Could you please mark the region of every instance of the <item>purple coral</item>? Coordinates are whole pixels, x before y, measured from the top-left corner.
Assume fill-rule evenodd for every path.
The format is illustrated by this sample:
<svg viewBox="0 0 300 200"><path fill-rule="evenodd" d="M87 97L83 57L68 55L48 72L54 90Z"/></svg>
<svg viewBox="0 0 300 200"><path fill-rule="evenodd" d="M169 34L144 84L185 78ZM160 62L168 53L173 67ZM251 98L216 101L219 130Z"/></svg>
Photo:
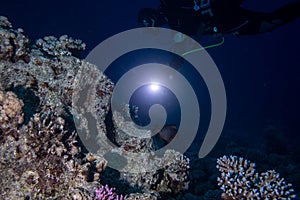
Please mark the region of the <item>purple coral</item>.
<svg viewBox="0 0 300 200"><path fill-rule="evenodd" d="M96 189L95 192L95 199L98 200L123 200L123 196L121 194L120 196L118 195L114 192L115 188L109 188L109 186L107 185L103 186L100 186L102 187Z"/></svg>

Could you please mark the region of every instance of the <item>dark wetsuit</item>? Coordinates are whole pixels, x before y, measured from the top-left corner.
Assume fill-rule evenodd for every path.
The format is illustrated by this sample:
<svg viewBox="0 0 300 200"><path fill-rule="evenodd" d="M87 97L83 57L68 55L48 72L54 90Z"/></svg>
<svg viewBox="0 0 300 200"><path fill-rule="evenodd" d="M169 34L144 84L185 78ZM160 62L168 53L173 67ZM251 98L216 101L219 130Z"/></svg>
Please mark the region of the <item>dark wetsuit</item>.
<svg viewBox="0 0 300 200"><path fill-rule="evenodd" d="M242 0L160 0L161 4L158 10L161 19L173 29L184 33L188 35L217 34L230 34L243 35L263 33L270 31L277 27L285 24L299 17L300 13L300 0L282 7L275 11L270 13L257 12L240 7Z"/></svg>

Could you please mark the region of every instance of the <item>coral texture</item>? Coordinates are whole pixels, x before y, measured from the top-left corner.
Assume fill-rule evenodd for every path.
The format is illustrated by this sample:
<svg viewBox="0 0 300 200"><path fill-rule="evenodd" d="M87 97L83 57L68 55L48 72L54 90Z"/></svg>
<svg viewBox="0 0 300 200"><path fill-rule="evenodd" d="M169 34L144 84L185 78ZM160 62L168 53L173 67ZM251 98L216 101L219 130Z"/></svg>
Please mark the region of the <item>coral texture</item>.
<svg viewBox="0 0 300 200"><path fill-rule="evenodd" d="M95 192L95 199L98 200L123 200L123 196L122 195L118 195L114 192L115 188L109 188L109 186L107 185L103 186L100 186L102 187L96 189Z"/></svg>
<svg viewBox="0 0 300 200"><path fill-rule="evenodd" d="M8 92L6 93L2 91L0 91L0 120L1 124L0 129L0 138L4 136L4 134L8 134L8 133L16 131L17 130L11 130L15 127L17 127L22 124L24 120L23 113L22 109L24 105L23 101L18 99L16 95L12 92Z"/></svg>
<svg viewBox="0 0 300 200"><path fill-rule="evenodd" d="M222 198L225 199L292 199L297 197L294 195L294 191L291 184L285 182L284 178L280 178L279 174L273 170L270 170L264 173L258 174L255 169L255 164L241 157L239 158L235 156L223 156L217 160L217 167L221 173L221 177L218 177L218 184L223 191Z"/></svg>
<svg viewBox="0 0 300 200"><path fill-rule="evenodd" d="M127 155L127 164L120 173L122 180L126 180L131 186L141 188L146 192L167 193L171 193L176 194L188 188L189 180L188 176L189 162L188 158L177 151L168 149L163 153L162 157L154 156L153 142L151 138L151 132L146 130L136 128L131 121L127 121L123 116L126 116L130 115L126 106L124 115L118 113L114 113L114 123L116 127L115 131L116 133L116 141L120 146L117 153L120 155Z"/></svg>
<svg viewBox="0 0 300 200"><path fill-rule="evenodd" d="M145 172L133 173L129 173L121 172L121 179L125 180L129 183L134 187L142 188L146 192L152 192L171 193L176 194L183 190L188 188L189 181L188 176L189 162L188 158L177 152L173 150L167 150L164 155L162 159L148 160L148 162L143 164L139 162L139 166L143 166L146 164L150 165L154 169L156 169L158 165L159 167L156 171L150 170Z"/></svg>
<svg viewBox="0 0 300 200"><path fill-rule="evenodd" d="M0 59L15 62L19 60L23 60L27 62L28 62L29 56L28 58L29 52L30 52L28 47L29 45L29 39L24 35L23 34L23 30L19 28L19 29L16 30L12 29L12 25L11 24L6 17L0 16Z"/></svg>
<svg viewBox="0 0 300 200"><path fill-rule="evenodd" d="M151 193L142 193L144 194L138 193L131 193L130 195L125 198L125 200L156 200L158 199L156 195Z"/></svg>
<svg viewBox="0 0 300 200"><path fill-rule="evenodd" d="M64 125L64 120L60 117L47 113L44 115L35 114L28 124L19 128L15 127L15 133L10 132L2 142L0 148L0 152L1 160L0 164L1 184L2 186L0 190L1 197L5 199L20 199L24 198L37 199L44 199L52 197L60 197L64 196L69 197L79 187L87 187L86 177L78 160L74 159L76 155L80 152L80 148L74 145L76 142L75 133L68 135Z"/></svg>
<svg viewBox="0 0 300 200"><path fill-rule="evenodd" d="M75 57L86 46L79 40L75 40L65 35L59 38L49 36L38 40L35 46L29 47L29 39L24 36L21 29L14 30L10 22L4 17L0 17L0 159L0 199L87 199L102 198L101 194L114 194L112 189L107 186L102 186L102 175L108 164L106 159L101 152L89 152L84 145L79 133L80 128L86 128L88 120L82 122L82 126L76 126L75 122L81 110L94 111L93 116L96 120L99 133L96 137L96 142L102 142L108 140L108 130L115 129L115 142L119 144L118 153L122 155L137 153L141 155L136 162L130 162L129 168L143 172L130 174L120 173L121 179L120 184L128 181L130 186L134 188L142 187L144 193L139 193L135 190L125 198L132 199L157 199L160 193L177 193L186 188L188 184L188 177L189 159L179 153L171 150L166 151L161 159L154 158L152 163L145 162L153 150L151 138L142 138L125 135L121 136L123 132L118 127L108 126L106 122L110 108L110 101L115 85L101 72L97 71L97 79L94 72L97 67ZM75 95L91 87L93 96L86 95L84 100ZM77 110L75 103L82 100L86 103ZM135 130L137 135L141 133L130 126L128 131ZM160 170L152 170L158 166ZM78 75L84 79L77 79ZM121 123L121 121L114 121L114 123ZM117 198L123 199L122 195Z"/></svg>
<svg viewBox="0 0 300 200"><path fill-rule="evenodd" d="M41 49L41 50L49 55L54 56L72 56L70 55L76 56L73 53L77 51L81 51L85 49L86 45L81 40L77 39L74 40L73 38L66 35L62 35L59 39L53 36L47 36L42 39L38 39L36 42L37 47Z"/></svg>
<svg viewBox="0 0 300 200"><path fill-rule="evenodd" d="M100 186L100 174L105 168L107 164L105 159L97 155L84 153L70 113L72 98L74 80L79 68L89 64L67 54L62 54L58 57L47 57L41 48L27 49L28 39L21 34L21 30L13 30L9 21L4 17L0 17L0 94L0 174L1 178L0 183L0 199L55 199L59 198L70 199L92 199L94 188ZM103 76L102 82L97 84L105 84L97 88L104 88L108 85L114 85ZM108 106L108 97L95 106ZM61 41L66 43L65 35ZM20 54L21 50L25 54Z"/></svg>

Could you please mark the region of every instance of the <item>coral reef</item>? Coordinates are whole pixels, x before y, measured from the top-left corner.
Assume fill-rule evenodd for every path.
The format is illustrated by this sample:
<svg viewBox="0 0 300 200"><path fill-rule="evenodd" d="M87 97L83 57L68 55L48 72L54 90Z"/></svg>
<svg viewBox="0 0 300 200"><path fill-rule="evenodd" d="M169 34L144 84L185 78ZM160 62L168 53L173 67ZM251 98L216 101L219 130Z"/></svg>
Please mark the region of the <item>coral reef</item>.
<svg viewBox="0 0 300 200"><path fill-rule="evenodd" d="M218 178L218 184L223 191L222 198L225 199L291 199L296 198L294 191L291 184L286 182L284 178L280 178L279 174L274 170L270 170L264 173L258 174L255 168L255 164L241 157L232 156L228 157L224 156L217 160L217 167L221 173L221 177Z"/></svg>
<svg viewBox="0 0 300 200"><path fill-rule="evenodd" d="M110 100L115 86L97 67L78 58L80 51L85 50L85 44L66 35L60 37L48 36L38 40L31 46L22 29L15 29L6 17L0 16L0 175L0 199L101 199L105 198L133 200L180 199L272 199L293 199L297 196L288 182L292 182L295 189L299 190L300 164L292 156L299 158L299 149L293 149L282 141L283 133L270 128L265 135L265 151L246 147L239 141L233 142L231 134L224 141L226 148L216 153L214 157L207 157L202 160L189 158L173 150L167 150L160 157L154 156L154 149L150 131L138 129L119 113L110 113ZM99 134L95 139L99 143L109 140L119 148L108 154L101 152L88 152L83 143L78 131L82 128L87 128L88 119L84 119L82 124L75 127L75 121L82 110L76 108L75 102L84 101L83 110L94 111L93 117L97 123ZM225 153L241 155L247 155L249 159L254 157L264 171L272 166L276 170L269 170L263 173L257 173L255 165L247 160L233 156L224 156L217 160L218 168L222 175L217 179L217 171L215 167L215 158ZM114 160L120 168L120 154L126 158L123 168L115 174L109 173ZM131 114L128 107L124 111L132 118L136 118L137 107L132 107ZM91 92L92 96L87 95L82 99L76 99L76 95L82 91ZM111 187L116 187L117 191L124 196L118 196ZM286 179L281 178L276 171L280 172ZM103 186L107 180L111 180L107 186ZM216 178L221 189L217 189Z"/></svg>
<svg viewBox="0 0 300 200"><path fill-rule="evenodd" d="M44 56L44 50L37 47L28 49L28 40L20 30L13 30L7 18L1 16L0 21L1 28L0 32L1 36L0 73L0 154L1 158L0 167L1 180L0 185L1 199L50 199L63 197L67 199L92 199L94 188L100 187L100 174L105 168L107 164L106 160L96 155L84 153L80 140L76 131L70 111L71 107L74 78L79 68L89 64L72 56L68 53L63 53L54 57ZM64 35L61 39L61 45L57 44L66 48L58 49L64 52L75 47L78 41L73 41ZM107 79L102 82L107 85L113 84ZM75 45L67 45L67 43Z"/></svg>
<svg viewBox="0 0 300 200"><path fill-rule="evenodd" d="M153 164L160 166L158 170L136 173L131 173L121 172L121 179L126 181L134 187L142 188L146 192L150 192L155 193L159 192L164 193L169 193L176 194L183 190L188 188L189 181L188 177L189 159L178 152L171 150L167 150L164 155L162 159L154 160L147 163L141 164L142 166L146 164L151 166L155 169L158 167Z"/></svg>
<svg viewBox="0 0 300 200"><path fill-rule="evenodd" d="M80 148L72 145L76 141L74 134L66 136L66 132L63 119L55 116L40 116L36 114L29 124L18 129L17 138L8 135L1 145L0 150L1 159L0 168L2 178L1 181L1 197L5 199L9 198L14 199L28 198L33 199L43 199L53 197L59 198L63 196L70 197L79 187L87 187L88 183L85 181L84 172L78 161L74 159L70 159L80 152Z"/></svg>
<svg viewBox="0 0 300 200"><path fill-rule="evenodd" d="M34 46L30 47L28 38L24 36L21 29L14 30L10 22L4 17L0 17L0 154L0 186L0 199L103 199L102 195L114 194L108 186L102 186L101 176L108 165L106 157L88 151L83 144L78 132L81 126L75 128L76 112L74 96L84 88L76 87L82 85L82 81L87 84L93 83L94 97L86 100L86 109L96 111L93 117L97 119L99 130L103 132L103 137L107 137L109 129L116 130L114 140L121 146L118 150L120 154L143 153L148 153L153 151L151 138L142 138L122 135L123 133L111 123L112 127L108 126L107 121L110 108L110 101L114 85L101 71L95 79L95 66L75 57L86 45L79 40L75 40L65 35L58 38L50 36L37 40ZM189 159L176 151L168 150L161 159L154 159L152 164L146 163L140 165L147 157L141 158L139 162L131 163L132 169L145 168L139 173L121 173L120 185L125 182L133 188L143 188L142 193L137 193L138 189L124 197L124 199L158 199L161 193L178 193L188 187L188 175ZM161 168L157 170L150 169L157 164ZM80 80L75 78L79 75L85 78ZM98 137L98 141L107 138ZM121 195L117 198L123 199Z"/></svg>
<svg viewBox="0 0 300 200"><path fill-rule="evenodd" d="M133 187L137 187L148 193L169 193L176 194L188 188L189 180L188 176L189 162L188 158L180 153L173 150L166 150L161 157L154 155L153 141L151 137L151 132L147 130L139 129L135 127L132 121L128 121L123 116L129 117L130 113L127 106L124 110L125 114L122 114L115 112L113 121L115 125L115 142L121 147L115 152L119 155L126 155L127 164L120 171L120 179L129 183Z"/></svg>

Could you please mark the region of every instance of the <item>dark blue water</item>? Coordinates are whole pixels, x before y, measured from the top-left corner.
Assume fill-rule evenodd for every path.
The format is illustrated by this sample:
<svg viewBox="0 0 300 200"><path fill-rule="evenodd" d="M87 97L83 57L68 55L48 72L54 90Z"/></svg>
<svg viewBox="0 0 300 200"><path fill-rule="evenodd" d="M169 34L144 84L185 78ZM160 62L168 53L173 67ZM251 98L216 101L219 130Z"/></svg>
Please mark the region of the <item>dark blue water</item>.
<svg viewBox="0 0 300 200"><path fill-rule="evenodd" d="M299 115L299 84L298 76L300 68L299 55L300 44L299 27L299 19L270 33L239 38L232 36L226 37L225 44L220 47L208 50L220 70L224 80L228 97L228 114L227 127L231 129L241 128L256 132L257 128L264 127L270 122L291 134L297 132ZM81 39L88 45L86 53L102 41L113 35L126 30L137 27L136 14L141 7L155 7L160 3L156 0L133 0L129 2L120 0L112 1L93 1L84 3L80 1L22 1L15 0L1 2L0 14L8 17L15 27L22 27L32 40L48 35L58 36L65 34ZM271 11L286 3L286 1L280 0L273 1L269 0L262 1L254 0L245 2L245 6L251 8L262 11ZM204 37L202 44L208 43Z"/></svg>
<svg viewBox="0 0 300 200"><path fill-rule="evenodd" d="M299 82L300 68L300 18L269 33L259 35L245 36L239 38L231 35L225 37L225 43L221 46L207 50L218 67L224 82L227 96L228 106L226 121L222 137L236 137L249 144L255 146L264 136L266 128L273 127L283 133L286 145L291 144L297 145L300 140L299 128L300 112L300 86ZM85 55L101 42L109 37L126 30L138 27L136 17L138 10L143 7L156 7L160 4L158 0L136 0L92 1L88 2L82 1L28 1L13 0L1 2L0 15L7 16L15 28L21 27L32 40L48 35L59 36L65 34L83 40L87 45ZM286 0L250 0L245 2L245 7L261 11L271 11L286 3ZM198 82L203 84L199 78L189 75L188 70L180 69L191 82ZM199 43L205 45L215 42L213 38L205 35ZM113 79L118 79L119 74L111 71L109 75ZM202 106L209 105L206 96L202 102ZM208 123L204 123L204 130ZM210 113L208 109L205 115ZM128 61L128 65L133 64ZM295 162L300 162L296 158ZM201 94L202 90L197 92Z"/></svg>

